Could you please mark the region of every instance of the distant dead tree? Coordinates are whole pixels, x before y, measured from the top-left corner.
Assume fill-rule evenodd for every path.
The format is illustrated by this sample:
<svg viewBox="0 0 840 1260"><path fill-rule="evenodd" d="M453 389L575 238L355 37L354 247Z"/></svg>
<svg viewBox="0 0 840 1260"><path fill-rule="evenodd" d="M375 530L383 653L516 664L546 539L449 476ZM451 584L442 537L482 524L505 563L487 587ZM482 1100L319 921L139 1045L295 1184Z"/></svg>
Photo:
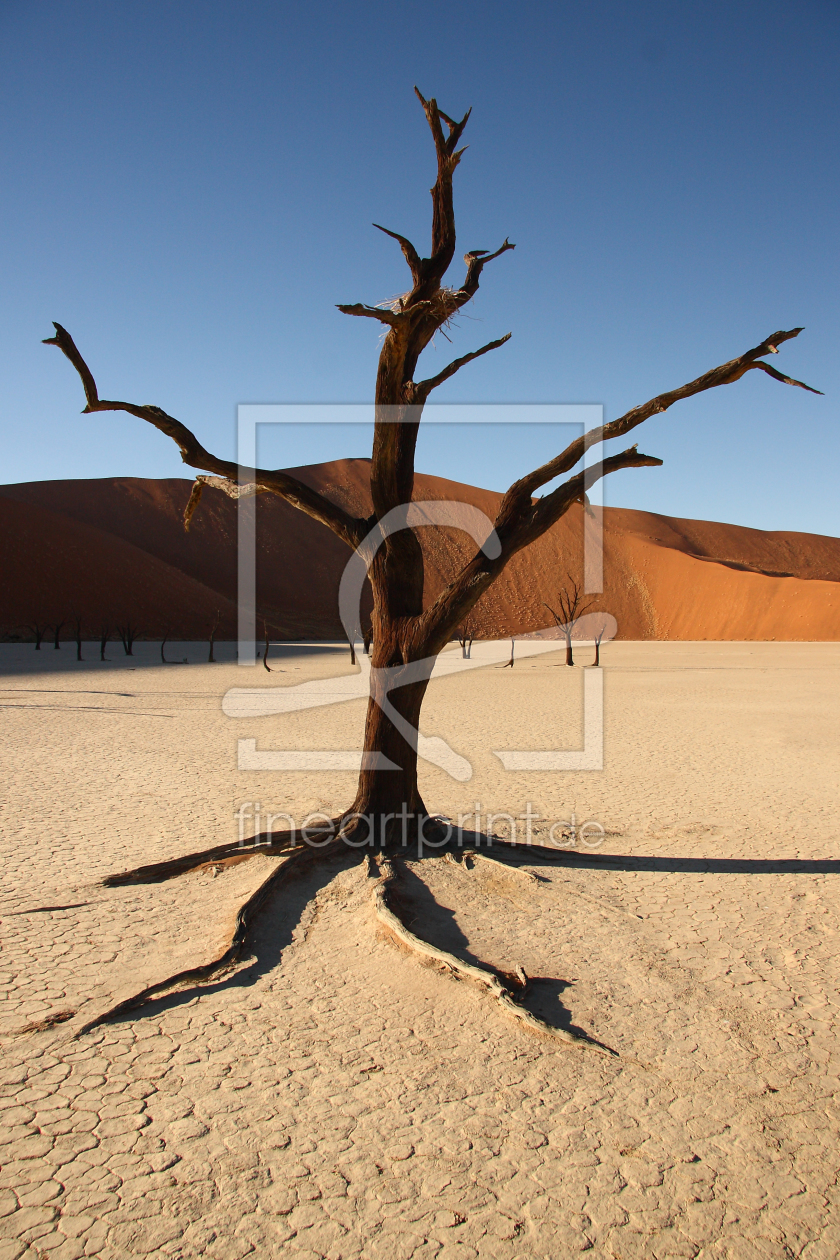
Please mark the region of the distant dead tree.
<svg viewBox="0 0 840 1260"><path fill-rule="evenodd" d="M127 621L121 626L117 626L117 633L121 641L124 648L124 652L126 656L133 656L133 645L138 636L139 632L138 628L129 621Z"/></svg>
<svg viewBox="0 0 840 1260"><path fill-rule="evenodd" d="M595 613L596 619L593 628L594 632L593 636L595 645L595 658L593 663L593 667L599 667L600 663L600 645L604 634L607 628L608 622L605 614L600 617Z"/></svg>
<svg viewBox="0 0 840 1260"><path fill-rule="evenodd" d="M215 637L220 621L220 610L217 610L214 622L211 629L209 639L209 646L208 663L215 663L214 650Z"/></svg>
<svg viewBox="0 0 840 1260"><path fill-rule="evenodd" d="M41 650L41 644L49 628L48 626L38 620L26 626L27 631L34 636L35 642L35 650Z"/></svg>
<svg viewBox="0 0 840 1260"><path fill-rule="evenodd" d="M66 623L65 621L56 622L54 629L54 650L60 650L60 633Z"/></svg>
<svg viewBox="0 0 840 1260"><path fill-rule="evenodd" d="M106 659L105 654L107 643L109 642L111 635L111 630L110 626L102 625L100 632L100 661L104 662Z"/></svg>
<svg viewBox="0 0 840 1260"><path fill-rule="evenodd" d="M351 665L356 665L356 653L352 633L347 635L350 653L350 657Z"/></svg>
<svg viewBox="0 0 840 1260"><path fill-rule="evenodd" d="M514 668L514 660L515 640L512 636L511 641L511 653L509 661L504 664L503 668Z"/></svg>
<svg viewBox="0 0 840 1260"><path fill-rule="evenodd" d="M557 597L558 611L545 604L545 606L552 615L558 628L560 628L564 636L566 645L565 666L573 666L572 638L576 624L592 606L594 600L584 601L584 586L567 573L567 583L559 592Z"/></svg>
<svg viewBox="0 0 840 1260"><path fill-rule="evenodd" d="M373 635L372 625L369 622L363 632L363 646L364 654L369 656L370 652Z"/></svg>
<svg viewBox="0 0 840 1260"><path fill-rule="evenodd" d="M469 621L457 630L457 638L462 651L462 659L471 659L471 649L474 639L474 635L469 623Z"/></svg>
<svg viewBox="0 0 840 1260"><path fill-rule="evenodd" d="M47 344L58 347L78 372L86 396L86 412L125 411L152 425L176 443L186 464L199 471L185 514L187 524L208 487L234 498L265 493L274 494L332 530L365 563L373 594L373 636L368 704L357 793L349 808L318 831L310 829L278 879L298 865L332 857L346 840L355 843L371 874L376 916L406 945L486 984L510 1014L550 1036L573 1040L572 1034L540 1022L515 1003L519 981L457 960L420 941L387 903L402 868L382 853L374 860L373 849L405 845L407 836L447 835L425 805L418 783L418 755L442 767L456 754L440 739L426 739L419 731L421 710L436 658L513 558L552 528L598 479L621 469L659 466L662 460L640 453L635 445L584 465L588 450L626 434L678 401L737 381L753 369L782 382L809 389L763 361L802 330L776 331L743 354L575 438L563 451L513 483L502 497L491 530L484 529L464 565L434 599L424 601L426 566L411 508L415 483L415 451L423 410L430 395L466 365L507 343L510 333L465 354L425 379L418 368L422 353L475 296L485 267L515 247L507 239L494 251L471 249L464 256L466 271L449 285L444 280L457 252L452 180L465 150L458 147L470 115L455 119L416 91L434 141L436 161L430 255L422 258L410 239L385 227L380 230L398 243L410 272L410 288L386 304L340 304L343 314L374 321L385 331L379 346L370 473L371 511L358 516L288 471L255 467L250 484L241 484L239 464L206 451L192 431L157 406L100 399L95 379L68 331L57 322ZM243 943L246 921L242 919L237 948ZM556 482L541 498L537 492Z"/></svg>
<svg viewBox="0 0 840 1260"><path fill-rule="evenodd" d="M268 657L270 645L269 632L265 620L263 621L264 639L263 665L267 672L272 672L271 668L268 664Z"/></svg>
<svg viewBox="0 0 840 1260"><path fill-rule="evenodd" d="M73 628L77 651L77 661L82 661L82 647L83 639L82 639L84 624L80 615L74 614L71 624Z"/></svg>
<svg viewBox="0 0 840 1260"><path fill-rule="evenodd" d="M163 664L188 664L188 658L183 658L179 661L168 661L165 656L165 646L170 637L172 630L170 626L164 633L160 650L161 660Z"/></svg>

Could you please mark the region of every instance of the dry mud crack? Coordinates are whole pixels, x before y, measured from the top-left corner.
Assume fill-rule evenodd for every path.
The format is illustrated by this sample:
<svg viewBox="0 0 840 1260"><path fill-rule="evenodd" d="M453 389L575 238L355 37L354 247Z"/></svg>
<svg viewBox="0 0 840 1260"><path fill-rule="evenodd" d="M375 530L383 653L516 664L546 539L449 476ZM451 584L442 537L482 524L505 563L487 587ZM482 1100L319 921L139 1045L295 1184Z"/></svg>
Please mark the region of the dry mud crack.
<svg viewBox="0 0 840 1260"><path fill-rule="evenodd" d="M37 713L15 712L6 740L11 779L4 852L2 971L6 997L0 1058L0 1260L135 1256L451 1260L521 1260L588 1253L600 1257L828 1258L838 1255L838 970L835 853L818 841L837 795L833 754L815 752L808 735L815 718L834 740L840 668L814 650L812 674L792 647L767 649L797 666L757 684L754 670L732 670L717 701L709 693L708 645L683 647L684 669L647 670L644 695L637 688L639 658L655 664L671 645L616 645L629 664L606 681L629 701L615 710L603 801L581 775L573 783L579 817L598 817L623 836L609 839L613 864L505 856L507 863L437 857L401 860L399 916L412 934L459 960L528 981L519 999L537 1018L612 1046L618 1058L535 1036L502 1012L481 986L427 966L380 935L366 866L332 858L272 885L233 971L191 979L82 1033L78 1026L173 975L214 961L230 946L240 910L289 854L211 865L153 884L101 885L107 874L183 857L230 835L231 801L271 798L272 785L222 779L230 730L179 719L177 765L129 725L121 747L103 749L76 714L63 734ZM741 748L748 729L767 732L769 770L762 781ZM645 757L644 731L657 729L663 741L656 779L645 777ZM203 764L220 777L217 796L197 806L193 788ZM568 817L570 803L526 784L545 816ZM767 689L788 723L777 759ZM694 763L681 742L682 704L693 714ZM666 808L660 782L680 773L679 804ZM301 805L335 806L312 784L303 784ZM441 781L436 804L452 814L461 806ZM494 809L489 772L477 764L476 783ZM792 848L791 820L799 812L808 826ZM737 706L746 711L739 739L730 731ZM38 1028L69 1009L74 1019Z"/></svg>

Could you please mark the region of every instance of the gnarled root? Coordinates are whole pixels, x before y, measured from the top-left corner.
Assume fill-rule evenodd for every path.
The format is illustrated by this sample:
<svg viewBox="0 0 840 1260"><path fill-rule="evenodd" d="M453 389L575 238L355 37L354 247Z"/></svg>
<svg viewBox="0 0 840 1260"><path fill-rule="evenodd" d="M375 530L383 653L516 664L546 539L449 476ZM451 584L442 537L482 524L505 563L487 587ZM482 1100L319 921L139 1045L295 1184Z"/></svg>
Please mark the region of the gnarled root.
<svg viewBox="0 0 840 1260"><path fill-rule="evenodd" d="M368 857L368 875L376 881L373 890L373 903L377 917L384 927L404 945L423 957L438 963L445 969L463 978L478 982L494 996L506 1014L516 1019L537 1034L578 1047L587 1046L603 1054L615 1055L616 1052L593 1041L547 1023L522 1007L497 972L467 962L420 939L406 927L389 906L387 900L388 889L396 877L392 861L384 856L376 858ZM523 994L529 983L521 966L512 977L505 977L509 984L515 981Z"/></svg>
<svg viewBox="0 0 840 1260"><path fill-rule="evenodd" d="M176 987L188 984L201 985L230 970L239 961L255 918L266 898L277 886L302 864L334 855L341 841L337 838L317 850L303 845L296 846L280 855L274 868L239 909L228 946L218 957L198 966L182 970L136 992L83 1023L72 1032L75 1038L118 1015L141 1006ZM184 873L180 870L172 874Z"/></svg>

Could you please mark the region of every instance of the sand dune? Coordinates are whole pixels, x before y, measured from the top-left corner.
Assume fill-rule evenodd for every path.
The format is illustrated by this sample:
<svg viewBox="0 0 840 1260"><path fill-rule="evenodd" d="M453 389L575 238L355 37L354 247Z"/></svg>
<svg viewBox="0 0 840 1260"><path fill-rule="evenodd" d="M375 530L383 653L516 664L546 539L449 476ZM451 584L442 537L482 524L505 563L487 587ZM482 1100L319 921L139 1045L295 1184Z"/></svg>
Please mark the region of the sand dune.
<svg viewBox="0 0 840 1260"><path fill-rule="evenodd" d="M220 609L225 635L234 633L237 586L236 505L218 493L207 492L188 534L180 523L191 485L187 479L148 480L121 478L20 484L0 487L0 512L7 543L0 595L0 626L8 631L39 619L55 620L81 610L93 629L100 621L130 615L152 635L172 626L184 637L202 637ZM599 605L617 617L619 639L834 640L840 638L840 540L816 535L765 531L615 508L604 510L604 593ZM348 552L326 529L277 499L257 500L257 606L277 637L331 638L341 634L336 593ZM481 638L531 631L551 621L547 609L568 572L581 572L584 510L577 506L531 549L518 555L475 611L472 627ZM359 514L369 512L369 460L340 460L291 471ZM427 598L432 599L472 552L471 539L453 529L420 530L428 567ZM495 517L500 494L422 474L416 478L415 499L464 501Z"/></svg>

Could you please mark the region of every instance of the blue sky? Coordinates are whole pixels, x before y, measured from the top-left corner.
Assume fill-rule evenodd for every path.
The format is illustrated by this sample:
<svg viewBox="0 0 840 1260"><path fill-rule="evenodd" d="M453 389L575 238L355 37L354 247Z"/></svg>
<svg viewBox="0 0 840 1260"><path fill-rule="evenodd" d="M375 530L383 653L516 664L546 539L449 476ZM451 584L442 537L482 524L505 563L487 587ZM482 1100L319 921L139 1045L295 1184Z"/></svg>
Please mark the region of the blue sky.
<svg viewBox="0 0 840 1260"><path fill-rule="evenodd" d="M120 412L83 418L79 379L58 351L40 345L55 318L69 329L95 372L102 396L156 403L188 424L211 450L234 457L236 406L243 402L366 402L372 397L379 329L336 312L336 302L378 302L406 288L407 271L397 246L370 226L379 221L428 248L433 149L412 84L456 116L473 107L455 190L460 247L495 249L507 235L518 247L486 268L479 295L447 342L427 352L429 375L453 357L511 330L512 342L464 370L436 394L440 402L598 402L609 418L742 352L778 328L807 328L773 363L826 392L823 398L777 384L760 372L674 408L636 431L641 448L666 460L662 469L626 471L609 480L606 503L685 516L840 535L838 403L838 156L840 8L826 0L707 3L364 3L60 3L6 0L0 9L0 140L5 189L0 207L3 481L110 476L189 476L171 442ZM439 443L420 453L423 470L500 489L539 458L522 432L482 442L479 477L467 440ZM303 427L271 448L278 465L367 452L358 431L336 432L334 449Z"/></svg>

